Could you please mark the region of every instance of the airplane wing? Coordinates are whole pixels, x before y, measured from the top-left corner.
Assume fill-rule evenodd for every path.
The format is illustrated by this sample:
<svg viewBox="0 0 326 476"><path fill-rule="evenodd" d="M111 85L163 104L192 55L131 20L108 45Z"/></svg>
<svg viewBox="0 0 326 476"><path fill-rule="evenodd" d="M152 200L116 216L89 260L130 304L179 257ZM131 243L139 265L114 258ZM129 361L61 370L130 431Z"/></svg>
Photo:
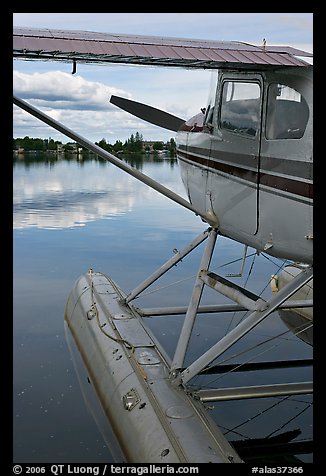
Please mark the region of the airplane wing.
<svg viewBox="0 0 326 476"><path fill-rule="evenodd" d="M103 33L86 31L45 29L15 27L13 31L13 57L19 59L46 60L83 63L116 63L178 67L205 69L213 69L227 67L252 69L261 68L296 66L305 66L309 64L300 57L311 57L312 54L293 48L284 46L256 46L241 42L186 39L152 36Z"/></svg>

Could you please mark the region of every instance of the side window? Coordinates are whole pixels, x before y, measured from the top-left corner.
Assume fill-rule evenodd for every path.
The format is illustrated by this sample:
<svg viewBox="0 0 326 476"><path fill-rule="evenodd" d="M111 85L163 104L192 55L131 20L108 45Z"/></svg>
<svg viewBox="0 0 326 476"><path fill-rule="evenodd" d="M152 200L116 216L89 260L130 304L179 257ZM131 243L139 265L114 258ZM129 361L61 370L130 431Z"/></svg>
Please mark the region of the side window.
<svg viewBox="0 0 326 476"><path fill-rule="evenodd" d="M280 139L300 139L304 134L307 124L309 116L309 109L306 101L302 95L294 89L282 84L273 83L269 85L268 92L267 105L266 128L265 132L266 138L271 140Z"/></svg>
<svg viewBox="0 0 326 476"><path fill-rule="evenodd" d="M260 118L260 84L252 82L228 81L223 82L222 99L220 114L220 128L243 135L255 137L259 128Z"/></svg>

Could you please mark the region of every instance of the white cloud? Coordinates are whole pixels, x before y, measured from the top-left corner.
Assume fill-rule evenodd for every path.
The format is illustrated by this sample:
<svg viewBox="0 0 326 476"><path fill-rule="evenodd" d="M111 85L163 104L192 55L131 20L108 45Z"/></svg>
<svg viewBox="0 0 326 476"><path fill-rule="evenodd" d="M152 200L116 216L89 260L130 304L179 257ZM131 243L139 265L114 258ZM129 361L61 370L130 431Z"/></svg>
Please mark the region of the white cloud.
<svg viewBox="0 0 326 476"><path fill-rule="evenodd" d="M142 121L110 104L109 100L112 94L140 101L186 119L197 113L206 103L210 75L210 71L189 71L152 68L119 68L118 72L114 67L102 68L95 65L89 74L81 67L79 75L73 75L57 70L28 73L16 70L13 75L14 93L41 110L51 117L91 140L98 141L104 138L113 144L118 139L124 141L137 131L141 133L145 140L167 140L174 136L174 133ZM67 142L66 138L30 115L14 107L14 137L51 137L56 140ZM89 79L99 75L103 81L96 81Z"/></svg>
<svg viewBox="0 0 326 476"><path fill-rule="evenodd" d="M37 105L47 107L54 104L57 109L63 108L83 110L108 110L109 100L112 94L130 97L126 91L105 85L99 82L90 81L80 76L75 76L58 70L41 73L26 74L18 71L14 71L13 78L14 91L19 96L29 99L37 100Z"/></svg>
<svg viewBox="0 0 326 476"><path fill-rule="evenodd" d="M14 94L28 101L51 117L92 140L97 141L106 138L112 143L119 138L124 140L137 131L146 130L149 126L145 123L124 112L110 104L109 100L112 94L130 98L131 94L125 90L99 82L88 80L80 76L73 76L61 71L50 71L42 73L34 73L30 74L14 71L13 83L14 87ZM48 137L49 135L56 140L69 141L63 136L30 115L15 106L14 111L14 136Z"/></svg>

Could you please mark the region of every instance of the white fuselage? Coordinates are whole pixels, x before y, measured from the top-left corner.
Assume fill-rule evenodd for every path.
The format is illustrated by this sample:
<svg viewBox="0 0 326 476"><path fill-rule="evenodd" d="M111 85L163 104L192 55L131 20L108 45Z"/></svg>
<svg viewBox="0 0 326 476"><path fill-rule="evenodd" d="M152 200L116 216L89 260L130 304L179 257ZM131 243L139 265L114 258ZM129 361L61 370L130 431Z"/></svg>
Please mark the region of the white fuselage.
<svg viewBox="0 0 326 476"><path fill-rule="evenodd" d="M243 72L225 71L219 74L215 101L208 105L204 127L193 127L193 123L186 124L177 134L177 152L181 170L181 174L190 202L204 213L215 216L221 234L278 257L312 264L313 256L312 189L312 67L266 72Z"/></svg>

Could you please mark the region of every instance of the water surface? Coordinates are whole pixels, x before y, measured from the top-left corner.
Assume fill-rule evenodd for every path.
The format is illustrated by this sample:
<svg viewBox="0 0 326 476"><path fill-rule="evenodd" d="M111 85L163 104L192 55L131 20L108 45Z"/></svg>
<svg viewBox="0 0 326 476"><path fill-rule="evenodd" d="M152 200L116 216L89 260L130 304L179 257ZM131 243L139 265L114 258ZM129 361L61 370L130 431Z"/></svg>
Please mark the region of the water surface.
<svg viewBox="0 0 326 476"><path fill-rule="evenodd" d="M110 164L93 156L24 155L14 158L13 181L14 271L14 435L14 461L20 463L114 462L113 457L85 402L69 351L64 328L64 308L69 293L76 279L91 268L109 274L126 292L132 289L173 255L173 250L182 248L208 227L191 212L170 201ZM312 400L310 396L298 396L223 403L210 409L212 414L230 440L256 438L301 430L295 441L309 439L312 435ZM276 312L218 360L228 359L228 363L256 360L311 358L313 348L290 332ZM199 247L172 270L170 274L154 284L135 304L147 307L184 305L188 303L203 248ZM298 379L311 380L311 368L243 374L212 375L195 379L194 385L223 386L272 383ZM221 315L205 315L197 319L186 362L190 362L234 326L242 316L225 313ZM277 259L255 254L255 250L249 249L243 276L237 282L262 295L270 295L268 280L281 264ZM137 168L186 198L175 159L150 156L145 158L125 157ZM211 268L223 276L239 271L243 245L219 237ZM148 318L148 324L168 353L172 357L182 323L182 316ZM204 304L227 302L210 290L204 292ZM311 461L311 455L298 455L299 461ZM265 340L258 350L252 347ZM278 333L280 338L271 340Z"/></svg>

